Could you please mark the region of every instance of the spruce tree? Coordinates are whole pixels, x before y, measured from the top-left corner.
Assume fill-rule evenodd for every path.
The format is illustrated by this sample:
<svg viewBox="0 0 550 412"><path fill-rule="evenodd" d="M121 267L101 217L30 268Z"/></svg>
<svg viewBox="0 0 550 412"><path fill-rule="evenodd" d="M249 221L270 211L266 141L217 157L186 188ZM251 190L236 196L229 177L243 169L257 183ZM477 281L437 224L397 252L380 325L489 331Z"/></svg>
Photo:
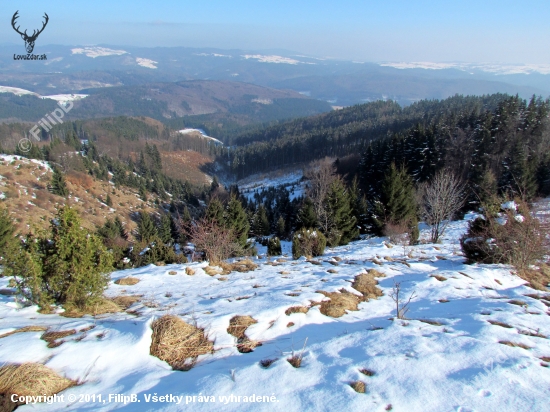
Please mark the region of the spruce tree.
<svg viewBox="0 0 550 412"><path fill-rule="evenodd" d="M10 248L13 244L17 242L15 235L15 227L7 209L3 208L0 211L0 258L4 256L8 248Z"/></svg>
<svg viewBox="0 0 550 412"><path fill-rule="evenodd" d="M307 196L298 212L296 224L296 229L307 228L316 228L318 225L318 218L315 212L315 208L312 200Z"/></svg>
<svg viewBox="0 0 550 412"><path fill-rule="evenodd" d="M279 217L276 224L276 234L280 239L284 239L286 236L286 226L285 219L282 217L284 216L279 216Z"/></svg>
<svg viewBox="0 0 550 412"><path fill-rule="evenodd" d="M374 228L378 235L382 235L384 229L387 224L398 225L405 225L408 227L409 239L411 243L415 243L418 238L418 210L415 199L413 182L403 166L398 169L393 162L386 173L382 182L380 196L375 201L373 209L373 217Z"/></svg>
<svg viewBox="0 0 550 412"><path fill-rule="evenodd" d="M105 204L110 207L111 207L113 203L112 204L112 200L109 194L108 193L106 197Z"/></svg>
<svg viewBox="0 0 550 412"><path fill-rule="evenodd" d="M140 218L138 224L138 236L141 241L147 243L153 240L158 234L153 221L148 213L144 211L140 211Z"/></svg>
<svg viewBox="0 0 550 412"><path fill-rule="evenodd" d="M262 203L258 208L258 209L254 215L253 220L253 230L255 235L260 236L266 236L270 234L270 226L266 210Z"/></svg>
<svg viewBox="0 0 550 412"><path fill-rule="evenodd" d="M173 240L172 237L171 222L172 220L170 215L166 213L162 215L159 228L158 230L158 234L160 238L164 244L171 244Z"/></svg>
<svg viewBox="0 0 550 412"><path fill-rule="evenodd" d="M50 183L50 190L53 194L65 197L69 194L65 179L61 171L57 167L53 167L53 172L52 179Z"/></svg>
<svg viewBox="0 0 550 412"><path fill-rule="evenodd" d="M242 248L246 248L247 244L248 234L250 226L247 217L246 213L240 201L234 196L232 196L227 206L225 216L225 227L232 229L237 239L237 241Z"/></svg>
<svg viewBox="0 0 550 412"><path fill-rule="evenodd" d="M325 234L327 238L327 244L330 246L345 245L358 236L359 232L357 225L357 220L352 211L350 204L350 197L343 183L339 179L332 182L325 200L329 223L329 231Z"/></svg>
<svg viewBox="0 0 550 412"><path fill-rule="evenodd" d="M225 225L224 220L224 208L222 202L217 198L212 198L209 203L207 208L205 212L205 217L210 220L214 220L218 225Z"/></svg>

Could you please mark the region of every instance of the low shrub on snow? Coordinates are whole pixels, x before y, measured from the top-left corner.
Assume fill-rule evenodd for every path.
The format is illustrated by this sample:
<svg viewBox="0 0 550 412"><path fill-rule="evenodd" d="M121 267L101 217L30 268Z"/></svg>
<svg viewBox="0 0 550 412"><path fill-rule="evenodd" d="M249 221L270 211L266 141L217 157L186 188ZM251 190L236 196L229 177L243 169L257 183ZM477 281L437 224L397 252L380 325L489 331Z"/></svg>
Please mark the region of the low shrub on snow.
<svg viewBox="0 0 550 412"><path fill-rule="evenodd" d="M546 245L546 232L538 219L532 216L526 204L521 202L517 207L510 207L510 202L508 202L504 211L495 215L486 214L469 223L468 231L460 240L462 249L469 262L494 263L500 263L511 264L521 271L526 270L532 265L543 258L547 252Z"/></svg>
<svg viewBox="0 0 550 412"><path fill-rule="evenodd" d="M301 228L300 230L296 231L293 237L292 250L293 258L297 259L302 256L309 258L323 255L327 240L325 236L320 231L313 229Z"/></svg>

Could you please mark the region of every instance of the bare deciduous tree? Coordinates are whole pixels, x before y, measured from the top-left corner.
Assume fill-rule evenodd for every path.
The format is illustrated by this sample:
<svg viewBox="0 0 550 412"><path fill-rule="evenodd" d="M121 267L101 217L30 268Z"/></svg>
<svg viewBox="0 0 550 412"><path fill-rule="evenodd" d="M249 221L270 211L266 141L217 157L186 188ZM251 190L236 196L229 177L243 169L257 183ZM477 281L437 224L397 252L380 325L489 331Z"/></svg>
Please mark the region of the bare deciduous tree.
<svg viewBox="0 0 550 412"><path fill-rule="evenodd" d="M312 199L317 217L322 230L327 233L330 225L328 213L326 209L324 200L325 200L329 191L332 182L338 178L336 174L336 169L331 158L325 157L325 158L312 163L309 169L305 171L304 175L309 181L309 186L306 194Z"/></svg>
<svg viewBox="0 0 550 412"><path fill-rule="evenodd" d="M402 299L401 292L401 282L394 282L394 285L390 294L391 299L395 302L396 306L396 315L398 319L406 319L406 315L409 310L408 306L413 298L417 297L415 291L413 291L406 302Z"/></svg>
<svg viewBox="0 0 550 412"><path fill-rule="evenodd" d="M236 237L233 231L219 225L213 220L204 218L189 225L186 233L190 240L195 246L196 250L203 251L210 263L216 264L232 256L241 252L241 248L237 241Z"/></svg>
<svg viewBox="0 0 550 412"><path fill-rule="evenodd" d="M466 198L465 193L465 186L453 173L442 170L436 174L430 182L421 187L422 198L421 203L423 217L426 223L431 226L431 242L436 244L444 233L450 221L458 211L464 204Z"/></svg>

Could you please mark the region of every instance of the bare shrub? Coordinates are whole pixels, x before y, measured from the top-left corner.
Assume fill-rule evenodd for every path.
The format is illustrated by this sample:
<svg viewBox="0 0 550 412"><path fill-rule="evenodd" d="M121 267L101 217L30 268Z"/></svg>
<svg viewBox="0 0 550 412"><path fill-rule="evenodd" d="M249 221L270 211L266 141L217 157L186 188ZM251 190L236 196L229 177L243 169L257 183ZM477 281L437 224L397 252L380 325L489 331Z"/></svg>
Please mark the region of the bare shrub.
<svg viewBox="0 0 550 412"><path fill-rule="evenodd" d="M304 171L304 177L309 180L307 191L307 195L313 202L314 209L319 222L324 232L327 233L330 228L329 215L326 205L325 200L330 189L331 184L338 178L336 174L336 168L332 159L325 157L325 158L311 163L310 167Z"/></svg>
<svg viewBox="0 0 550 412"><path fill-rule="evenodd" d="M416 297L416 293L413 291L407 300L404 300L401 293L401 282L394 282L394 285L390 294L390 296L396 305L396 315L398 319L406 319L406 315L409 310L408 306L412 300Z"/></svg>
<svg viewBox="0 0 550 412"><path fill-rule="evenodd" d="M421 213L426 223L431 226L431 243L437 243L445 231L451 220L462 207L466 199L465 192L465 186L454 174L449 171L441 170L434 176L430 182L421 188L422 197L421 206Z"/></svg>
<svg viewBox="0 0 550 412"><path fill-rule="evenodd" d="M520 272L528 270L530 266L543 259L548 252L548 241L545 228L537 218L533 217L525 203L519 203L517 212L509 209L498 217L492 216L486 216L470 222L468 231L461 239L461 248L469 262L494 263L504 263L514 265Z"/></svg>
<svg viewBox="0 0 550 412"><path fill-rule="evenodd" d="M175 370L189 371L196 363L198 356L213 352L213 344L208 338L202 329L196 326L188 324L176 316L172 315L165 315L151 323L151 327L153 331L150 349L150 354L168 363Z"/></svg>
<svg viewBox="0 0 550 412"><path fill-rule="evenodd" d="M384 236L388 237L391 243L401 245L409 245L410 243L409 237L410 225L408 222L404 222L396 223L388 222L384 227L383 232Z"/></svg>
<svg viewBox="0 0 550 412"><path fill-rule="evenodd" d="M188 227L186 234L194 245L196 249L205 253L208 260L213 264L217 264L231 257L242 253L242 249L238 243L233 230L221 226L215 220L203 218Z"/></svg>

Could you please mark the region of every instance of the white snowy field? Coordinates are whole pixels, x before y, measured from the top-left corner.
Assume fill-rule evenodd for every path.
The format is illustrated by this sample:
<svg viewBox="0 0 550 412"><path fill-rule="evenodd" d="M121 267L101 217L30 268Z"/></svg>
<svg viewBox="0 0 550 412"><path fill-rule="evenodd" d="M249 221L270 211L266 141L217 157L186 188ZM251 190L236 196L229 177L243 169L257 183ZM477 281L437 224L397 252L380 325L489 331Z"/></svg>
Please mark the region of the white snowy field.
<svg viewBox="0 0 550 412"><path fill-rule="evenodd" d="M123 313L73 319L37 313L36 307L19 308L13 296L0 295L0 335L25 326L43 325L55 330L96 328L67 337L62 345L50 350L39 332L18 333L0 339L0 362L41 362L63 375L83 383L65 391L64 403L22 406L20 411L98 410L154 411L341 411L550 411L550 369L540 358L550 356L550 315L546 302L525 295L547 295L530 288L506 265L465 265L457 239L466 229L467 221L453 222L441 245L424 244L412 247L387 247L382 238L364 240L329 250L313 264L303 259L291 260L289 243L284 243L283 257L256 259L259 267L252 272L209 276L202 270L206 263L146 267L112 273L112 281L131 275L141 280L134 286L121 286L111 283L105 295L142 295L141 301L128 308L133 314ZM168 364L150 355L151 321L168 313L205 328L215 343L215 353L201 356L197 365L188 372L173 371ZM343 289L359 294L350 286L354 276L374 268L387 276L378 279L384 296L360 304L358 309L336 319L322 315L316 305L306 313L284 314L288 308L326 299L318 290L331 292ZM235 315L249 315L259 321L247 329L248 338L263 342L250 353L238 353L235 338L227 333L228 321ZM396 309L390 295L395 282L400 282L406 299L415 291L406 320L394 319ZM138 402L125 404L116 401L79 403L79 395L95 395L108 399L109 394L137 395ZM285 360L304 347L302 367L296 369ZM180 402L152 402L152 396L183 396ZM366 393L356 393L349 384L357 379L366 383ZM272 397L270 403L242 402L253 395ZM268 369L261 366L260 360L277 359ZM506 346L498 341L523 344L526 348ZM366 376L359 371L364 368L374 371L374 376ZM0 277L0 289L7 289L8 280ZM195 276L186 275L186 266L196 269ZM77 401L67 401L68 395L77 395Z"/></svg>

